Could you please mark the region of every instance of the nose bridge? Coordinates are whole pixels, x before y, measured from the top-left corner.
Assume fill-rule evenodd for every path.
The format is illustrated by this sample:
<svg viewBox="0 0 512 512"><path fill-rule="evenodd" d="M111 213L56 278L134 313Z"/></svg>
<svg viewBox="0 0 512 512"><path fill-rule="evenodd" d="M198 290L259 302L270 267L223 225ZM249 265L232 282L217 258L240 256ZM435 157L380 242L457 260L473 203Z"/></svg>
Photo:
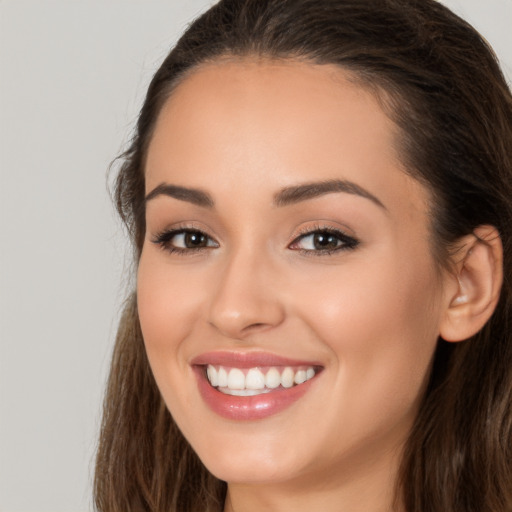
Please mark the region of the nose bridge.
<svg viewBox="0 0 512 512"><path fill-rule="evenodd" d="M211 301L209 316L209 322L225 335L235 339L242 339L252 332L267 329L281 323L284 317L284 308L280 301L274 285L276 273L270 254L261 248L255 249L246 244L230 251L226 254L224 264L218 278L217 285Z"/></svg>

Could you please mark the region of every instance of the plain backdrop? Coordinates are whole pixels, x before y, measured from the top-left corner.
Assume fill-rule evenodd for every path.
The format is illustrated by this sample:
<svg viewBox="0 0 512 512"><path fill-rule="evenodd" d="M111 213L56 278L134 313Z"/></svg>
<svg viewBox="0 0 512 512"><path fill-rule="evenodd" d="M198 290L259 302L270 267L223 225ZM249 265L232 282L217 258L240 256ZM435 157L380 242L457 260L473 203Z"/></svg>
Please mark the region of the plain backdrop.
<svg viewBox="0 0 512 512"><path fill-rule="evenodd" d="M83 512L92 510L91 489L93 458L100 419L101 402L117 321L129 276L129 261L122 227L115 217L107 190L107 167L128 141L150 77L174 41L190 21L214 0L0 0L0 512ZM446 4L474 24L494 47L510 80L512 73L512 0L445 0Z"/></svg>

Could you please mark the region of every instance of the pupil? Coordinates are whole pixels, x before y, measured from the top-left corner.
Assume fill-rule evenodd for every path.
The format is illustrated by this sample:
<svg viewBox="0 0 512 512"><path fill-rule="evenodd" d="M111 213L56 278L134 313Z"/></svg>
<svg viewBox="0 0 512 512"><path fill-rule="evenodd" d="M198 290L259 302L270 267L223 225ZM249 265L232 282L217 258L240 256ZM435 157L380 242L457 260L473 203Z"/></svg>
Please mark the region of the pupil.
<svg viewBox="0 0 512 512"><path fill-rule="evenodd" d="M185 234L185 245L188 247L201 247L206 246L206 239L205 235L202 234L197 232L190 232Z"/></svg>
<svg viewBox="0 0 512 512"><path fill-rule="evenodd" d="M314 245L316 249L332 249L336 248L338 244L338 239L334 236L329 234L321 233L314 235Z"/></svg>

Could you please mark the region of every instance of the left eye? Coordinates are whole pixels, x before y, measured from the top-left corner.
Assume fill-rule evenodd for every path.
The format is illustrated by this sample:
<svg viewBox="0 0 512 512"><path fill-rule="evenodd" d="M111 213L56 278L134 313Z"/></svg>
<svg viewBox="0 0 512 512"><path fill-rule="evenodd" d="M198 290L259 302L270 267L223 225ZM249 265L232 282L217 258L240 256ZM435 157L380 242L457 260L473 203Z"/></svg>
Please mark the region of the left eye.
<svg viewBox="0 0 512 512"><path fill-rule="evenodd" d="M358 244L357 240L341 232L326 231L318 230L298 237L290 246L291 249L306 251L327 252L327 253L344 249L352 249Z"/></svg>
<svg viewBox="0 0 512 512"><path fill-rule="evenodd" d="M206 247L214 245L209 237L203 233L199 231L182 231L184 232L175 233L172 237L171 241L173 246L179 248L191 248L189 249Z"/></svg>
<svg viewBox="0 0 512 512"><path fill-rule="evenodd" d="M153 239L153 243L159 245L164 249L172 253L183 253L188 251L214 247L218 247L218 244L210 237L202 231L189 229L181 229L179 230L173 230L164 232L159 234Z"/></svg>

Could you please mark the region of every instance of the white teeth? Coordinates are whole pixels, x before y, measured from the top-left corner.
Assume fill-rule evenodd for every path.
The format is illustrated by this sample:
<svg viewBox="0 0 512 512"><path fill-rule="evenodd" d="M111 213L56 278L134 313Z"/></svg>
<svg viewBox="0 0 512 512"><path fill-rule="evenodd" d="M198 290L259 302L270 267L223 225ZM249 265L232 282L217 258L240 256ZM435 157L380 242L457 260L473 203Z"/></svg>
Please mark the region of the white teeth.
<svg viewBox="0 0 512 512"><path fill-rule="evenodd" d="M228 378L227 387L233 390L241 390L245 389L245 374L240 370L234 368L229 371Z"/></svg>
<svg viewBox="0 0 512 512"><path fill-rule="evenodd" d="M218 386L218 373L215 367L211 365L210 364L207 368L207 375L209 382L210 380L211 385L215 387Z"/></svg>
<svg viewBox="0 0 512 512"><path fill-rule="evenodd" d="M266 375L265 380L266 387L273 389L277 388L281 383L281 377L279 371L275 368L270 368Z"/></svg>
<svg viewBox="0 0 512 512"><path fill-rule="evenodd" d="M233 390L229 388L225 388L221 391L225 394L227 394L235 396L255 396L261 394L267 393L273 391L269 389L261 390L254 390L250 389L238 390Z"/></svg>
<svg viewBox="0 0 512 512"><path fill-rule="evenodd" d="M296 372L294 379L295 384L300 384L306 381L307 379L307 374L305 370L300 370Z"/></svg>
<svg viewBox="0 0 512 512"><path fill-rule="evenodd" d="M288 388L293 387L295 374L292 368L288 367L286 367L283 372L281 376L281 383L284 388Z"/></svg>
<svg viewBox="0 0 512 512"><path fill-rule="evenodd" d="M265 374L260 368L251 368L247 370L232 368L216 367L212 365L208 365L206 372L207 377L211 385L218 388L224 393L239 396L252 396L271 391L281 386L286 389L303 383L315 376L315 369L312 367L305 368L303 367L296 370L291 367L286 367L281 371L276 367L270 367Z"/></svg>
<svg viewBox="0 0 512 512"><path fill-rule="evenodd" d="M253 390L259 390L265 388L265 377L259 369L255 368L251 368L248 372L246 376L246 380L245 385L246 389Z"/></svg>
<svg viewBox="0 0 512 512"><path fill-rule="evenodd" d="M228 385L228 376L226 370L222 367L221 367L218 372L217 377L218 377L218 381L217 385L220 387L227 387Z"/></svg>

